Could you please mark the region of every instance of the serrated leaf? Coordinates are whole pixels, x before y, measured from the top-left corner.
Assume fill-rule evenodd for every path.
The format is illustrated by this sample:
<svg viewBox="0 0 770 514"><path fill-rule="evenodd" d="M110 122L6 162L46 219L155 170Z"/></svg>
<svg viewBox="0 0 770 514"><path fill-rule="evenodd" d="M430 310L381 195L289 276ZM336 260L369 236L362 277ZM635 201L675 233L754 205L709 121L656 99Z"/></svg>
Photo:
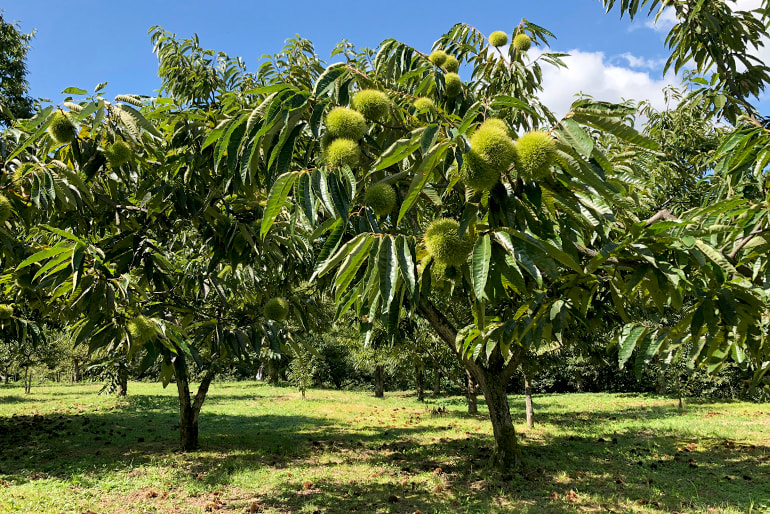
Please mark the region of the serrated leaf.
<svg viewBox="0 0 770 514"><path fill-rule="evenodd" d="M278 177L271 188L264 211L262 221L260 232L260 237L264 239L266 235L274 223L276 218L283 207L287 197L297 179L303 172L297 171L286 173Z"/></svg>
<svg viewBox="0 0 770 514"><path fill-rule="evenodd" d="M647 330L647 328L643 326L634 324L628 324L623 327L618 338L619 349L618 356L619 367L622 369L627 361L632 355L638 341L640 340Z"/></svg>
<svg viewBox="0 0 770 514"><path fill-rule="evenodd" d="M485 291L490 266L491 254L491 242L489 234L485 234L476 240L472 254L471 271L471 278L474 294L477 299L487 299Z"/></svg>
<svg viewBox="0 0 770 514"><path fill-rule="evenodd" d="M394 242L391 237L387 236L381 240L377 261L378 277L380 295L382 299L384 308L383 313L387 312L395 296L397 290L398 268L398 260L396 255Z"/></svg>

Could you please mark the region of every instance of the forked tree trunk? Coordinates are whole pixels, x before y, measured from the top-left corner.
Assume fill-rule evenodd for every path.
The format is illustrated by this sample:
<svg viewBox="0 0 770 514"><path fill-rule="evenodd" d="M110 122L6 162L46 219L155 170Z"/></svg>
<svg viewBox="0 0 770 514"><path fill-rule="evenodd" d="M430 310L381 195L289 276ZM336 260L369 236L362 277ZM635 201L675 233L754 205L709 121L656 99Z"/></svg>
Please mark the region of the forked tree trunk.
<svg viewBox="0 0 770 514"><path fill-rule="evenodd" d="M525 406L526 416L526 421L529 428L534 427L534 411L532 399L531 378L531 372L526 372L525 370L524 375Z"/></svg>
<svg viewBox="0 0 770 514"><path fill-rule="evenodd" d="M117 381L117 395L123 397L127 396L128 371L127 367L123 362L118 363L118 367L117 374L118 374Z"/></svg>
<svg viewBox="0 0 770 514"><path fill-rule="evenodd" d="M424 401L423 366L420 364L415 365L415 380L416 384L417 400L421 402Z"/></svg>
<svg viewBox="0 0 770 514"><path fill-rule="evenodd" d="M474 414L478 413L477 396L477 386L470 372L466 368L466 375L468 407L468 414Z"/></svg>
<svg viewBox="0 0 770 514"><path fill-rule="evenodd" d="M210 384L214 377L214 372L211 370L207 371L202 380L194 399L191 398L187 368L184 356L180 351L174 358L173 364L175 373L179 402L180 421L179 425L181 450L185 452L199 450L199 429L198 418Z"/></svg>
<svg viewBox="0 0 770 514"><path fill-rule="evenodd" d="M455 346L457 332L450 322L430 301L423 297L418 304L418 312L433 328L449 348L453 351L473 377L484 395L493 428L495 446L490 466L506 469L516 467L520 464L520 451L510 412L507 394L507 384L513 374L519 367L523 354L516 354L506 363L499 349L495 349L485 362L477 362L459 354Z"/></svg>
<svg viewBox="0 0 770 514"><path fill-rule="evenodd" d="M375 372L374 376L375 380L375 397L380 398L384 398L384 365L377 365L375 368Z"/></svg>

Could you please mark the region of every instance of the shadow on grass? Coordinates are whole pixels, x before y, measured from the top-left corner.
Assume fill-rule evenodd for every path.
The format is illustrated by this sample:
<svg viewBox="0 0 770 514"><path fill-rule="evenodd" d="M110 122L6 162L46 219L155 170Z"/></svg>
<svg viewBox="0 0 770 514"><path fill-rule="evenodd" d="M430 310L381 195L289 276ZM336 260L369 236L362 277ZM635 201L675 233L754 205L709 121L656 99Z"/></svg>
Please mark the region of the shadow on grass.
<svg viewBox="0 0 770 514"><path fill-rule="evenodd" d="M592 426L591 438L546 435L523 438L523 469L503 475L485 467L492 453L491 437L453 429L450 419L470 416L452 411L445 426L427 423L408 427L343 425L321 416L246 413L230 415L203 412L200 423L202 451L175 470L182 482L194 480L213 491L231 484L235 474L268 469L275 472L288 467L308 468L360 463L380 475L317 479L308 486L303 477L286 477L276 490L261 497L235 498L246 506L252 501L283 511L313 507L331 512L371 512L378 509L389 512L485 512L513 509L519 512L560 512L582 506L601 509L605 498L612 506L647 505L664 510L702 510L727 504L742 512L770 500L770 446L743 445L721 440L702 441L688 432L653 434L636 432L616 433L601 427L602 417L623 416L639 420L678 415L676 409L658 408L593 410L589 420L542 406L537 413L541 424ZM48 477L67 479L86 472L97 478L145 465L157 465L158 459L174 459L178 442L176 398L169 396L133 395L111 409L94 412L0 417L0 476L17 483ZM215 396L211 403L256 398L251 394ZM418 438L429 432L435 439L422 445ZM518 399L512 402L513 409L523 408Z"/></svg>

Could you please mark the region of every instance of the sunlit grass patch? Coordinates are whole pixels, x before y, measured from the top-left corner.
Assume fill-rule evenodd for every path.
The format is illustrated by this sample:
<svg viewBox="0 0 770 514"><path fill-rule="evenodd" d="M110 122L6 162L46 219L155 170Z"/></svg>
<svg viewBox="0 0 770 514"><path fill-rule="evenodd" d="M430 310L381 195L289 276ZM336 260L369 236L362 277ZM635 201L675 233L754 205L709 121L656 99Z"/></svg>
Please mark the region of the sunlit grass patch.
<svg viewBox="0 0 770 514"><path fill-rule="evenodd" d="M529 512L600 511L633 512L763 512L770 508L770 406L735 402L687 402L681 411L670 397L598 394L536 396L536 425L532 430L523 425L523 397L511 396L511 403L522 445L524 467L502 475L486 467L492 448L491 427L484 413L467 415L462 397L430 397L424 405L408 393L389 393L383 401L363 392L310 390L306 401L294 389L239 382L215 384L201 414L201 451L191 454L179 453L175 390L152 384L130 384L127 399L97 395L97 385L38 387L28 396L16 387L0 387L0 512L265 512ZM446 406L447 414L433 414L435 405Z"/></svg>

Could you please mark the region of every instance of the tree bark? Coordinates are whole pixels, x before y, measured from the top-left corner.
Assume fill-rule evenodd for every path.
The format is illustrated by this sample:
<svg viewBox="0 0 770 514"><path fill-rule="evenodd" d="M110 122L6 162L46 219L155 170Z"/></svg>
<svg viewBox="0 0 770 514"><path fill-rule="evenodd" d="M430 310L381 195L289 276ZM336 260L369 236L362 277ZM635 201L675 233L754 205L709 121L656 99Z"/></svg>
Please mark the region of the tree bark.
<svg viewBox="0 0 770 514"><path fill-rule="evenodd" d="M477 387L473 377L470 372L466 368L466 375L468 407L468 414L474 414L478 413L477 396Z"/></svg>
<svg viewBox="0 0 770 514"><path fill-rule="evenodd" d="M441 374L440 370L436 370L435 383L434 381L433 393L434 395L438 395L440 394L441 386Z"/></svg>
<svg viewBox="0 0 770 514"><path fill-rule="evenodd" d="M117 396L123 397L127 396L128 369L124 362L120 362L118 365L117 375L118 373L117 382L118 380L117 389Z"/></svg>
<svg viewBox="0 0 770 514"><path fill-rule="evenodd" d="M29 371L29 367L28 364L25 368L24 382L25 390L25 394L30 394L31 392L31 379Z"/></svg>
<svg viewBox="0 0 770 514"><path fill-rule="evenodd" d="M424 401L423 366L420 364L415 365L415 380L416 384L417 400L421 402Z"/></svg>
<svg viewBox="0 0 770 514"><path fill-rule="evenodd" d="M210 369L205 373L195 397L191 399L186 362L181 352L174 357L173 363L176 379L180 410L180 420L179 425L181 450L185 452L195 451L199 449L199 425L198 421L200 412L210 385L215 375L214 371Z"/></svg>
<svg viewBox="0 0 770 514"><path fill-rule="evenodd" d="M78 358L73 359L73 374L72 376L73 382L80 382L81 378L80 367L80 362Z"/></svg>
<svg viewBox="0 0 770 514"><path fill-rule="evenodd" d="M582 374L579 369L575 372L576 388L578 392L583 392L584 388L584 382Z"/></svg>
<svg viewBox="0 0 770 514"><path fill-rule="evenodd" d="M375 397L380 398L384 398L384 365L377 365L375 368L375 372L374 376L375 380Z"/></svg>
<svg viewBox="0 0 770 514"><path fill-rule="evenodd" d="M427 298L421 297L418 306L418 314L425 319L460 360L473 377L484 395L493 428L495 447L490 465L505 469L516 467L520 464L520 451L510 413L506 386L514 372L519 368L523 354L515 353L506 364L498 346L485 362L476 362L458 352L455 344L457 332L451 323Z"/></svg>
<svg viewBox="0 0 770 514"><path fill-rule="evenodd" d="M527 426L531 428L534 427L534 412L532 399L531 378L531 373L527 372L524 372L525 405L526 417Z"/></svg>
<svg viewBox="0 0 770 514"><path fill-rule="evenodd" d="M508 469L518 467L520 463L520 450L511 417L506 388L508 379L501 379L498 373L489 372L479 367L478 372L474 374L483 393L487 404L493 429L495 444L491 465L499 468Z"/></svg>
<svg viewBox="0 0 770 514"><path fill-rule="evenodd" d="M277 385L279 382L279 372L278 367L274 359L267 359L267 380L268 384L273 385Z"/></svg>

